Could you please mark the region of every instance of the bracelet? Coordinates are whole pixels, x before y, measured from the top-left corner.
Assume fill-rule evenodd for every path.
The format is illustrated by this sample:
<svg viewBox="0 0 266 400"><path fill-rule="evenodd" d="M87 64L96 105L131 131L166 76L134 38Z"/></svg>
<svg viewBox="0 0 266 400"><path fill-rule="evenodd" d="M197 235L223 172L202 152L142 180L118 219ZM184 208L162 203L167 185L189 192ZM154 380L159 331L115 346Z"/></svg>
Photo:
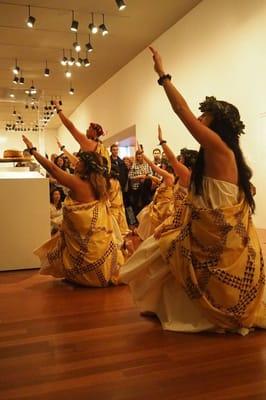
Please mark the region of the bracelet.
<svg viewBox="0 0 266 400"><path fill-rule="evenodd" d="M33 153L33 151L37 151L37 148L35 147L30 147L32 148L28 148L29 153L32 155Z"/></svg>
<svg viewBox="0 0 266 400"><path fill-rule="evenodd" d="M61 152L62 151L65 149L65 145L62 145L60 148Z"/></svg>
<svg viewBox="0 0 266 400"><path fill-rule="evenodd" d="M62 112L62 109L58 109L56 110L57 114L60 112Z"/></svg>
<svg viewBox="0 0 266 400"><path fill-rule="evenodd" d="M165 80L170 80L171 82L171 78L172 78L170 74L165 74L163 75L157 80L158 84L162 86Z"/></svg>
<svg viewBox="0 0 266 400"><path fill-rule="evenodd" d="M161 140L159 144L160 145L166 144L168 142L165 140Z"/></svg>

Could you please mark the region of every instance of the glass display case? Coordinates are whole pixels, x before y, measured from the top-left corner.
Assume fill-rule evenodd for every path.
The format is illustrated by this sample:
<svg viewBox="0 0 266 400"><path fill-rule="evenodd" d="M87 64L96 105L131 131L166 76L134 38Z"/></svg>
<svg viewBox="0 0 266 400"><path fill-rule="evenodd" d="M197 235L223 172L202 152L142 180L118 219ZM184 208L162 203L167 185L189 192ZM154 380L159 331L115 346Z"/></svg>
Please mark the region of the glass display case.
<svg viewBox="0 0 266 400"><path fill-rule="evenodd" d="M37 172L26 171L15 168L8 170L0 169L0 196L1 200L0 215L1 226L0 237L0 270L26 269L39 267L39 259L32 252L50 238L50 214L49 191L49 180Z"/></svg>

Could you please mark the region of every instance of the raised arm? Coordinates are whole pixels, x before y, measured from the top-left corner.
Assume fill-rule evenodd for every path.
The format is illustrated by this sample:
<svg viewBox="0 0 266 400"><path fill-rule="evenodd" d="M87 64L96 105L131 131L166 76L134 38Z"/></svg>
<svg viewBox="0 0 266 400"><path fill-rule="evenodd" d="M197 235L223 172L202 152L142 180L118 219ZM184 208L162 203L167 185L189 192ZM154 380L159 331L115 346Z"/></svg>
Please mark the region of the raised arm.
<svg viewBox="0 0 266 400"><path fill-rule="evenodd" d="M191 171L183 164L177 160L175 155L167 144L165 140L163 140L162 131L160 125L158 125L158 136L159 142L166 156L174 171L177 176L179 176L179 181L182 186L187 187L188 187L190 183Z"/></svg>
<svg viewBox="0 0 266 400"><path fill-rule="evenodd" d="M156 165L146 156L144 152L143 153L143 157L146 162L151 168L152 170L164 178L165 183L170 186L171 185L174 183L174 179L173 175L166 171ZM138 143L137 144L138 151L142 151Z"/></svg>
<svg viewBox="0 0 266 400"><path fill-rule="evenodd" d="M76 128L74 124L64 115L62 110L60 107L59 103L57 101L53 101L56 108L57 114L58 114L61 121L68 130L72 135L77 142L79 143L81 148L85 151L94 151L97 145L94 141L88 138Z"/></svg>
<svg viewBox="0 0 266 400"><path fill-rule="evenodd" d="M224 152L228 153L229 151L228 147L216 133L206 126L193 114L188 105L183 97L173 84L172 84L170 76L165 74L165 72L161 58L158 52L154 48L150 47L150 49L153 55L154 64L154 68L159 77L164 88L165 92L174 111L196 140L201 144L203 148L212 150L219 153Z"/></svg>
<svg viewBox="0 0 266 400"><path fill-rule="evenodd" d="M30 152L39 163L45 168L47 172L61 184L65 186L74 191L78 190L77 189L78 183L77 177L74 175L69 174L64 171L52 162L45 157L42 156L37 150L26 136L22 135L23 140Z"/></svg>
<svg viewBox="0 0 266 400"><path fill-rule="evenodd" d="M57 140L57 144L60 150L63 151L64 155L68 158L73 167L75 167L78 161L78 158L66 150L65 146L60 143L58 139Z"/></svg>

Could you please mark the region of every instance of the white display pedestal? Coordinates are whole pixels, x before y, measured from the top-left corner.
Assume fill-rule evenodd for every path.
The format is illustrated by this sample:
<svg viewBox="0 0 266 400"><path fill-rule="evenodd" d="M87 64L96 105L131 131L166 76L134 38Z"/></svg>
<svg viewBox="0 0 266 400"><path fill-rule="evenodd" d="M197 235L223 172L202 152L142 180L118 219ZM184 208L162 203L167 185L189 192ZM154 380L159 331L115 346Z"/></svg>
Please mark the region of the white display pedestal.
<svg viewBox="0 0 266 400"><path fill-rule="evenodd" d="M38 268L40 266L38 257L33 255L33 251L45 242L50 239L50 215L49 192L49 180L45 178L37 172L23 171L5 172L0 170L0 197L1 201L0 214L0 271L8 270Z"/></svg>

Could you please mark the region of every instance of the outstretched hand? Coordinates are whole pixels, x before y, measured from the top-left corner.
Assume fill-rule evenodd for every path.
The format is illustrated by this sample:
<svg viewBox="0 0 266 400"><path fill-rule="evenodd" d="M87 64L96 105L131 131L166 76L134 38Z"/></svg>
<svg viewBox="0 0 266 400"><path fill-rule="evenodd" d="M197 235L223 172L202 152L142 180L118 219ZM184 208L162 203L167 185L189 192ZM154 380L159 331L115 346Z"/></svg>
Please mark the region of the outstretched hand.
<svg viewBox="0 0 266 400"><path fill-rule="evenodd" d="M33 146L32 142L24 135L22 135L22 138L28 149L31 149Z"/></svg>
<svg viewBox="0 0 266 400"><path fill-rule="evenodd" d="M59 141L58 137L56 140L56 141L59 148L61 150L62 145L61 144Z"/></svg>
<svg viewBox="0 0 266 400"><path fill-rule="evenodd" d="M158 138L160 144L163 140L162 133L162 131L160 125L158 123Z"/></svg>
<svg viewBox="0 0 266 400"><path fill-rule="evenodd" d="M160 77L161 76L165 74L164 71L162 60L160 55L157 50L150 46L149 48L152 53L153 57L154 65L154 69Z"/></svg>
<svg viewBox="0 0 266 400"><path fill-rule="evenodd" d="M59 110L60 109L60 105L58 101L57 100L53 100L53 105L55 106L56 110Z"/></svg>
<svg viewBox="0 0 266 400"><path fill-rule="evenodd" d="M136 150L139 152L143 152L142 148L137 140L136 141Z"/></svg>

